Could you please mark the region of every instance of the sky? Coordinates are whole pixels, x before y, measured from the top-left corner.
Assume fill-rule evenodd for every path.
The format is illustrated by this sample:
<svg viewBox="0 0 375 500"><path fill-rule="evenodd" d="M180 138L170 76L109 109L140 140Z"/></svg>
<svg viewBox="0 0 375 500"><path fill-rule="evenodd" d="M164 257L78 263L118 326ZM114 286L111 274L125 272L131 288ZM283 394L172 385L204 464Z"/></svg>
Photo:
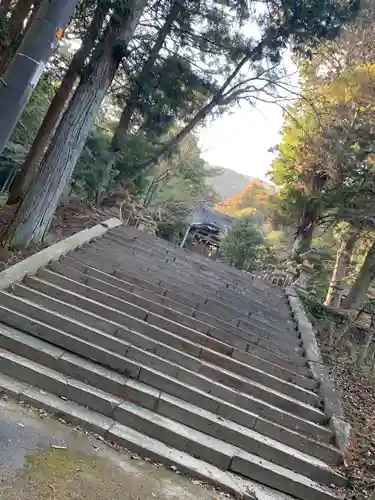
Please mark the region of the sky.
<svg viewBox="0 0 375 500"><path fill-rule="evenodd" d="M256 108L252 108L249 104L245 103L233 109L231 113L210 121L198 133L203 158L211 165L233 169L241 173L255 177L265 178L272 162L273 154L268 152L269 148L276 146L280 139L279 133L283 123L282 110L274 104L261 103Z"/></svg>

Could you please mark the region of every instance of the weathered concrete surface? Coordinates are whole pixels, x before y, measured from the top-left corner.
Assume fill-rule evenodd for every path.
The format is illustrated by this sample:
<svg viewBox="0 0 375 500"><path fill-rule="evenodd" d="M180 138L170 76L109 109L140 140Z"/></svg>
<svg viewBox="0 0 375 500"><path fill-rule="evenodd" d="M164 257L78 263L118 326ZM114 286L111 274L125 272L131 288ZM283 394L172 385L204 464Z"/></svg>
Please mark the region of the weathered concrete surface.
<svg viewBox="0 0 375 500"><path fill-rule="evenodd" d="M6 289L14 283L22 280L26 275L35 273L41 267L46 266L51 260L57 260L62 256L73 250L94 239L104 235L110 229L120 226L122 223L119 219L111 218L88 229L83 230L59 242L52 245L29 257L6 269L0 273L0 289Z"/></svg>
<svg viewBox="0 0 375 500"><path fill-rule="evenodd" d="M41 417L36 411L7 400L0 400L0 500L70 500L74 499L87 500L219 500L230 496L201 486L197 481L193 483L186 477L164 467L147 462L122 452L120 453L91 436L70 428L48 416Z"/></svg>
<svg viewBox="0 0 375 500"><path fill-rule="evenodd" d="M347 454L351 438L352 428L350 424L346 422L339 391L335 387L329 373L328 368L324 364L320 349L315 335L313 327L306 313L296 290L292 285L285 289L288 298L289 304L300 333L309 367L314 378L319 383L320 393L323 399L325 413L329 419L329 423L335 435L335 443L342 455L343 460Z"/></svg>

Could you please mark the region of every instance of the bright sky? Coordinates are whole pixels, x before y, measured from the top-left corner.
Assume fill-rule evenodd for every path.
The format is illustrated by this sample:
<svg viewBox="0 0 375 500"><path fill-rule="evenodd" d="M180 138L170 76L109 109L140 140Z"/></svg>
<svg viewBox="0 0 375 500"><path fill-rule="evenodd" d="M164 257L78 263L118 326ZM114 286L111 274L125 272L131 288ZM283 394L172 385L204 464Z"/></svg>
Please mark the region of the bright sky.
<svg viewBox="0 0 375 500"><path fill-rule="evenodd" d="M256 109L245 103L234 108L231 114L227 114L208 123L205 128L199 131L199 137L204 159L210 164L214 166L229 168L250 176L265 178L266 174L270 167L273 154L268 152L269 148L276 146L280 138L279 134L283 121L282 110L274 104L260 103Z"/></svg>
<svg viewBox="0 0 375 500"><path fill-rule="evenodd" d="M233 108L230 113L226 114L219 118L207 122L205 128L200 129L198 133L203 158L211 165L231 169L250 176L264 178L269 170L274 154L269 152L269 149L275 147L281 140L281 130L283 123L283 110L275 104L258 101L255 108L244 102ZM295 65L292 61L290 53L286 52L283 57L281 67L285 76L282 82L285 90L279 89L279 93L285 97L294 98L295 94L289 92L297 92L299 88L299 74Z"/></svg>

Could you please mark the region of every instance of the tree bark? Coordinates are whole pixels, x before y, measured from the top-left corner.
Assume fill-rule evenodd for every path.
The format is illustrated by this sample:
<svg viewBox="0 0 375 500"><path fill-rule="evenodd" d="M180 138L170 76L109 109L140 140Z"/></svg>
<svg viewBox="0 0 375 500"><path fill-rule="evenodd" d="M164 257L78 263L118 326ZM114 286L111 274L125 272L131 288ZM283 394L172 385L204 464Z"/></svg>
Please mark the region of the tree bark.
<svg viewBox="0 0 375 500"><path fill-rule="evenodd" d="M316 215L314 211L304 209L302 212L296 234L293 246L293 255L297 256L298 255L306 252L310 249L314 232L316 220Z"/></svg>
<svg viewBox="0 0 375 500"><path fill-rule="evenodd" d="M351 261L352 256L359 232L359 230L352 228L348 233L343 236L341 244L336 256L336 260L327 294L325 300L325 305L337 308L340 307L341 301L341 293L340 288L347 274L347 271Z"/></svg>
<svg viewBox="0 0 375 500"><path fill-rule="evenodd" d="M141 98L144 94L144 90L141 82L151 73L157 59L164 43L171 30L173 24L176 20L181 9L181 2L177 0L173 4L163 26L159 31L155 42L143 67L134 84L126 101L124 108L112 139L109 151L108 162L102 174L102 177L98 191L98 201L100 201L102 192L108 184L109 174L116 161L116 156L121 150L124 144L125 138L129 128L131 120L137 108Z"/></svg>
<svg viewBox="0 0 375 500"><path fill-rule="evenodd" d="M8 11L10 7L11 3L12 0L0 0L0 15L4 14L3 13Z"/></svg>
<svg viewBox="0 0 375 500"><path fill-rule="evenodd" d="M342 307L345 309L358 309L363 302L366 294L371 283L375 276L375 241L369 250L358 274L349 292L347 297L344 299Z"/></svg>
<svg viewBox="0 0 375 500"><path fill-rule="evenodd" d="M25 248L39 244L42 240L51 223L53 215L65 187L69 182L76 163L80 155L92 125L100 109L101 104L120 63L126 47L133 35L147 0L129 0L126 17L121 19L118 15L112 18L103 41L98 44L93 56L90 65L81 80L57 129L53 139L42 161L39 174L32 184L17 212L14 220L4 236L8 245L17 248Z"/></svg>
<svg viewBox="0 0 375 500"><path fill-rule="evenodd" d="M0 48L0 76L4 73L10 60L16 51L21 40L24 29L24 22L28 15L33 5L33 0L19 0L10 17L8 25L8 34L7 32L8 43L3 44Z"/></svg>
<svg viewBox="0 0 375 500"><path fill-rule="evenodd" d="M366 334L363 344L360 347L357 358L357 362L356 363L358 368L360 368L366 361L369 353L369 349L373 340L375 331L374 330L374 322L372 319L371 324L371 325L367 331Z"/></svg>
<svg viewBox="0 0 375 500"><path fill-rule="evenodd" d="M22 200L38 170L38 165L55 130L59 119L72 93L74 87L84 66L85 61L91 52L98 37L106 15L109 10L103 7L103 2L99 2L91 23L79 49L75 54L67 71L51 103L25 160L20 172L16 177L10 189L10 194L7 204L12 205L17 203Z"/></svg>

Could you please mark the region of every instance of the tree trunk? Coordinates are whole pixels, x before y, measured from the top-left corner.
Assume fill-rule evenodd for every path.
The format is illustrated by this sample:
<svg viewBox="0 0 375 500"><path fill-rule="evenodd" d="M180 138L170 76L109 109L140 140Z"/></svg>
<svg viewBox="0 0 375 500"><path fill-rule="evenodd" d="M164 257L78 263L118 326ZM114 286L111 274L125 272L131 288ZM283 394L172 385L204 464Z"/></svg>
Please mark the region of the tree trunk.
<svg viewBox="0 0 375 500"><path fill-rule="evenodd" d="M363 343L360 347L357 358L357 367L359 368L364 365L367 359L369 351L369 349L372 343L375 331L374 330L374 322L373 317L369 328L366 333L366 335Z"/></svg>
<svg viewBox="0 0 375 500"><path fill-rule="evenodd" d="M19 0L16 6L13 10L9 20L7 33L8 43L3 44L0 48L0 76L4 73L10 60L16 51L21 40L24 29L24 23L33 5L33 0Z"/></svg>
<svg viewBox="0 0 375 500"><path fill-rule="evenodd" d="M315 222L316 216L315 212L305 209L302 212L296 234L293 246L293 255L297 256L298 255L306 252L310 249L312 241L316 220Z"/></svg>
<svg viewBox="0 0 375 500"><path fill-rule="evenodd" d="M347 234L343 235L342 241L339 249L337 253L336 260L329 288L325 300L325 305L336 308L340 307L342 294L341 293L340 288L346 276L348 268L350 264L355 245L358 237L359 230L352 228Z"/></svg>
<svg viewBox="0 0 375 500"><path fill-rule="evenodd" d="M11 3L12 0L0 0L0 15L1 15L9 10Z"/></svg>
<svg viewBox="0 0 375 500"><path fill-rule="evenodd" d="M347 296L343 302L343 309L358 309L362 304L369 287L371 283L375 276L375 241L370 248L363 263L359 272Z"/></svg>
<svg viewBox="0 0 375 500"><path fill-rule="evenodd" d="M72 93L75 84L84 66L86 59L92 51L96 40L100 33L101 28L108 10L103 7L103 2L99 2L93 18L81 46L75 54L61 84L57 90L30 149L20 172L15 179L10 190L10 195L7 204L12 205L17 203L22 200L38 170L38 165L52 136L61 115Z"/></svg>
<svg viewBox="0 0 375 500"><path fill-rule="evenodd" d="M126 135L128 131L131 120L144 92L141 82L151 73L157 59L164 43L181 9L181 3L179 0L174 2L162 28L159 30L157 38L142 69L135 82L126 101L124 109L122 113L111 142L107 165L103 171L98 193L98 199L100 200L103 188L107 188L110 172L116 161L116 157L123 147Z"/></svg>
<svg viewBox="0 0 375 500"><path fill-rule="evenodd" d="M69 182L76 163L80 155L92 125L100 109L101 104L123 56L126 47L133 35L147 0L129 0L126 18L120 20L118 16L112 18L103 42L98 44L89 67L81 81L58 127L54 137L42 161L39 174L31 186L18 210L15 218L4 236L9 246L19 248L27 248L33 245L39 244L50 225L59 200L65 187Z"/></svg>

